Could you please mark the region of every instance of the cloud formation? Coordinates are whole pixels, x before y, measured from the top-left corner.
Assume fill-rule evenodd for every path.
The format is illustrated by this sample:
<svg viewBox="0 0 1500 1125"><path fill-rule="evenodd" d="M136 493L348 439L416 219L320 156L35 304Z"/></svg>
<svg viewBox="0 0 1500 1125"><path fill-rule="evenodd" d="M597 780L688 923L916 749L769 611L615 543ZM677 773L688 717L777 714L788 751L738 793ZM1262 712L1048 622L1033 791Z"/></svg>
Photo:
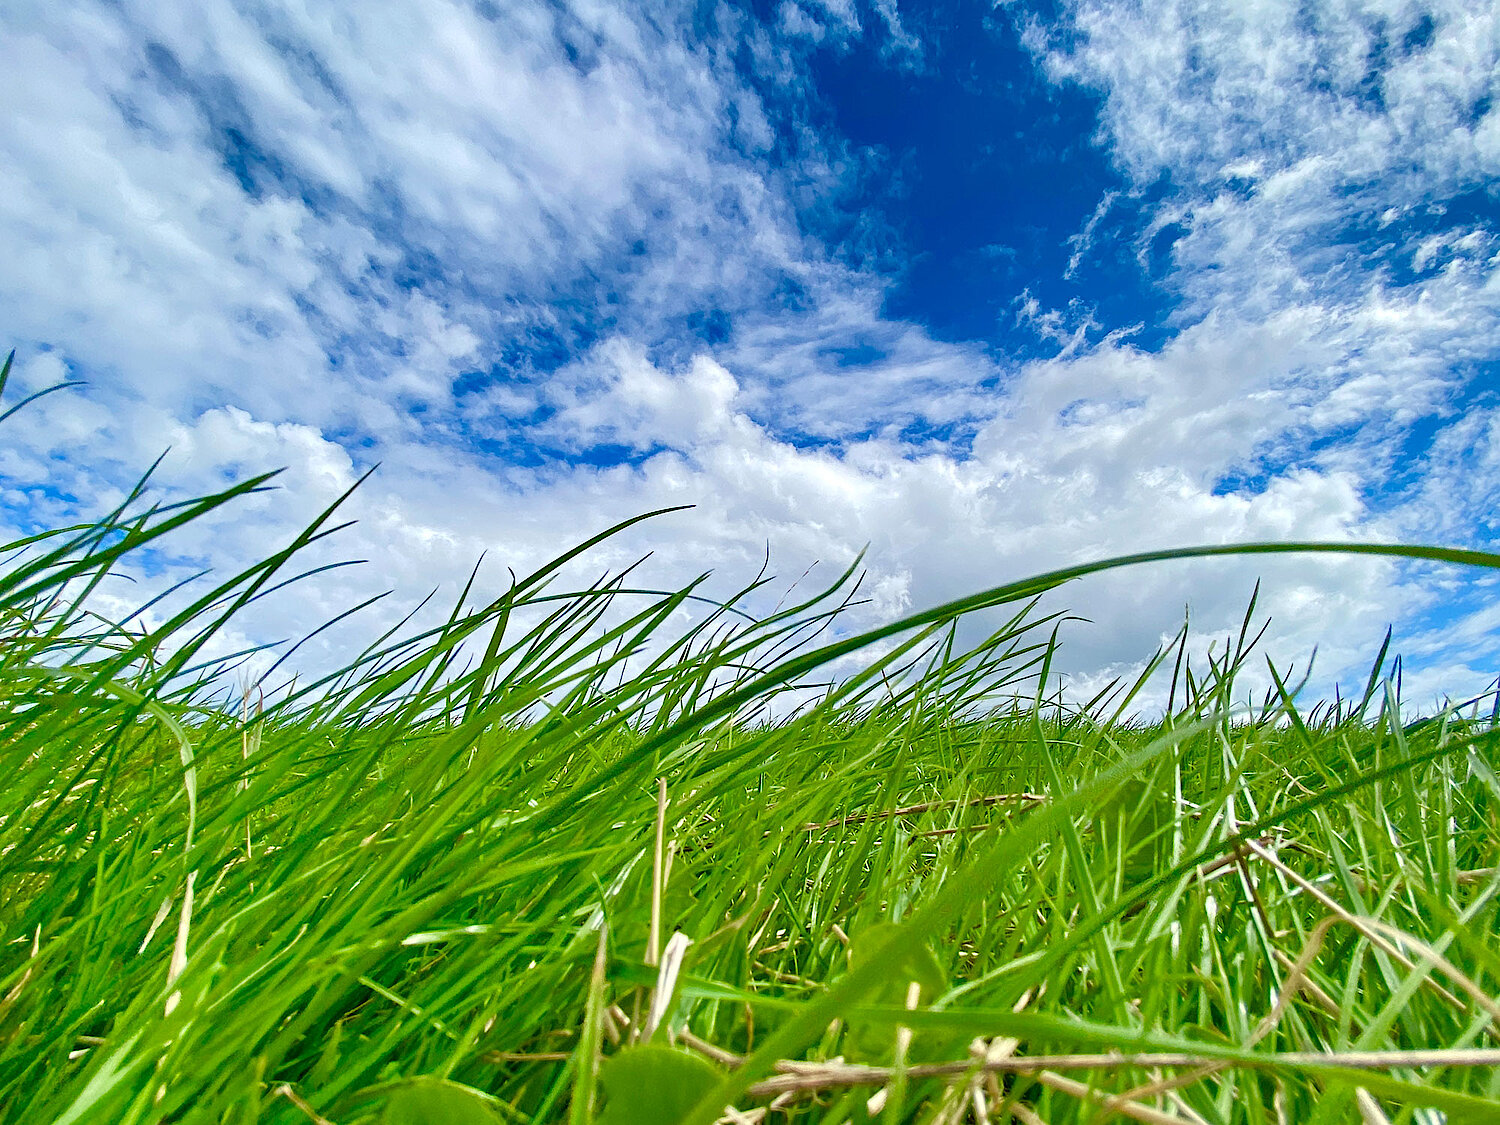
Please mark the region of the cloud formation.
<svg viewBox="0 0 1500 1125"><path fill-rule="evenodd" d="M1257 539L1416 539L1489 546L1500 487L1494 371L1500 356L1500 281L1494 184L1500 181L1500 22L1484 5L1344 5L1311 17L1268 6L1070 4L1052 24L1009 6L1042 80L1097 99L1097 144L1120 179L1055 240L1067 277L1084 284L1101 245L1124 238L1170 309L1160 341L1089 307L1020 302L1005 315L1047 346L1021 354L994 338L950 339L920 317L889 315L889 254L851 253L819 218L854 212L891 155L859 149L820 111L819 58L862 51L904 75L944 66L942 39L892 5L783 4L765 25L729 6L695 19L686 9L405 1L347 7L205 4L15 5L0 17L0 37L21 81L0 124L0 301L24 389L79 375L90 387L18 415L0 452L0 525L21 530L104 508L165 447L160 486L184 493L283 464L285 488L189 535L158 579L255 559L381 462L349 507L361 520L331 551L372 561L289 593L243 625L252 640L300 635L368 592L394 586L401 602L460 579L482 552L519 570L636 511L694 502L597 553L593 566L621 566L650 550L653 581L678 582L712 566L727 591L754 574L766 549L789 580L816 559L840 568L868 543L872 620L1054 566L1147 547ZM1084 689L1144 659L1189 603L1207 635L1235 620L1261 574L1278 658L1302 661L1319 641L1324 685L1360 669L1394 621L1429 690L1476 691L1494 672L1494 611L1463 597L1467 581L1383 563L1323 560L1176 565L1088 582L1059 601L1095 622L1071 631L1066 666ZM896 230L866 230L899 256L921 253Z"/></svg>

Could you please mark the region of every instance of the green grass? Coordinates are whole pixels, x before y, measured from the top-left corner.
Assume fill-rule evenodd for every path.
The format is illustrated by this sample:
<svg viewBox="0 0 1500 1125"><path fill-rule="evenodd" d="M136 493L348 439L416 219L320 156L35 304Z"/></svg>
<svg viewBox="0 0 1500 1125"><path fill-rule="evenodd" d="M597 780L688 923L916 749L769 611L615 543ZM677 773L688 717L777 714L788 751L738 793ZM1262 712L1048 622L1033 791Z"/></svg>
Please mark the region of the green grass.
<svg viewBox="0 0 1500 1125"><path fill-rule="evenodd" d="M170 544L175 530L267 484L264 477L191 503L153 509L143 488L111 515L4 548L0 591L0 1122L713 1122L729 1104L751 1120L846 1121L1283 1121L1500 1120L1499 786L1492 697L1404 728L1381 653L1362 699L1303 708L1288 685L1249 708L1234 683L1256 657L1247 626L1205 669L1160 652L1149 674L1173 680L1172 714L1154 722L1130 717L1144 677L1086 705L1063 704L1050 670L1057 622L1035 616L1034 598L1067 580L1180 552L1079 567L1000 588L853 638L835 631L853 576L766 619L749 616L754 585L674 634L674 614L698 589L652 594L617 581L558 593L557 574L594 539L476 608L466 600L437 628L381 641L331 677L242 703L207 653L223 623L295 570L299 550L329 529L332 511L287 548L196 597L160 602L161 624L109 623L89 614L89 594L133 555ZM956 643L959 616L1001 606L1013 616L975 648ZM1494 567L1493 555L1393 546L1370 552ZM866 670L819 689L833 661L862 654ZM657 965L676 931L691 939L676 974Z"/></svg>

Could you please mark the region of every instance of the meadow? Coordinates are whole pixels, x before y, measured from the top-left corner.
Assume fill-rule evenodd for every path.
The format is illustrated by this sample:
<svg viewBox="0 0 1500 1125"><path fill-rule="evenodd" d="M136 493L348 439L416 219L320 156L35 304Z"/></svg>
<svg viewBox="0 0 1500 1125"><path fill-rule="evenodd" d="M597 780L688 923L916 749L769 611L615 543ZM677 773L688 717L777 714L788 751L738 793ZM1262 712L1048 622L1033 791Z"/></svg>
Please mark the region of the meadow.
<svg viewBox="0 0 1500 1125"><path fill-rule="evenodd" d="M1193 662L1184 633L1134 679L1085 702L1067 699L1052 672L1058 621L1037 611L1039 595L1098 570L1187 555L1332 549L1290 544L1167 552L1084 565L1008 585L859 634L841 629L855 577L758 616L759 583L710 605L698 589L640 591L626 577L560 590L558 577L612 528L476 606L468 589L436 626L392 631L328 676L261 694L212 645L238 613L286 579L337 512L238 575L211 577L121 622L94 615L90 599L109 575L270 482L263 476L192 501L153 505L149 480L112 512L0 547L0 1122L534 1123L700 1125L716 1122L1344 1122L1500 1120L1500 804L1494 695L1405 722L1388 652L1377 653L1362 696L1308 704L1274 667L1270 692L1251 701L1236 687L1257 656L1253 604L1242 629ZM1362 546L1363 552L1493 567L1500 558L1461 550ZM1136 702L1151 676L1172 684L1166 714L1140 719ZM997 625L979 644L960 644L957 622L983 608Z"/></svg>

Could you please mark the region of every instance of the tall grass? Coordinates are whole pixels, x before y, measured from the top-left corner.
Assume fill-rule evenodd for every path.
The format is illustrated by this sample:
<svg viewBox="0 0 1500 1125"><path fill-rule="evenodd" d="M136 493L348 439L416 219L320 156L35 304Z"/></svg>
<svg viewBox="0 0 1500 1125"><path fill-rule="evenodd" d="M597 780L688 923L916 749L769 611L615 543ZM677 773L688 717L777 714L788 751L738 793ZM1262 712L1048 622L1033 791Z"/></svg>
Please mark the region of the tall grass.
<svg viewBox="0 0 1500 1125"><path fill-rule="evenodd" d="M1205 669L1183 661L1185 634L1141 676L1083 707L1064 703L1051 674L1056 622L1035 615L1038 594L1110 566L1231 551L1331 550L1326 544L1215 548L1093 563L1002 587L854 637L828 639L853 577L759 620L747 612L756 584L670 632L696 588L652 594L617 580L559 593L556 575L607 530L477 608L461 602L438 627L384 638L331 676L265 696L228 691L213 641L244 606L293 574L300 550L332 528L335 510L257 565L121 623L92 616L91 594L133 556L268 483L263 476L189 503L151 507L146 485L96 521L5 546L0 594L0 1122L737 1121L1340 1121L1500 1119L1496 699L1486 697L1406 728L1380 653L1362 698L1303 709L1283 680L1259 707L1232 709L1236 679L1255 657L1250 622ZM1173 679L1171 713L1149 723L1130 716L1147 675ZM976 647L958 645L961 615L1000 606L1013 615ZM1434 548L1360 547L1365 552L1494 567L1497 557ZM864 653L863 670L817 688L832 662Z"/></svg>

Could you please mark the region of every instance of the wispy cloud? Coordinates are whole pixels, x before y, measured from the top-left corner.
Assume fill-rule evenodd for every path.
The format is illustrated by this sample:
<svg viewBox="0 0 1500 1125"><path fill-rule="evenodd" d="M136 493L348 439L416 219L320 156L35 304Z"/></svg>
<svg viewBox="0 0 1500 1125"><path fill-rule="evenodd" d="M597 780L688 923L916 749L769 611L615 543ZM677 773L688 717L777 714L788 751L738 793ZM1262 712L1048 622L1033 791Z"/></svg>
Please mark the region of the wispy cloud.
<svg viewBox="0 0 1500 1125"><path fill-rule="evenodd" d="M1069 237L1068 244L1072 251L1063 275L1070 278L1075 276L1085 256L1091 248L1096 231L1119 196L1119 192L1111 191L1104 194L1090 217L1078 234Z"/></svg>

